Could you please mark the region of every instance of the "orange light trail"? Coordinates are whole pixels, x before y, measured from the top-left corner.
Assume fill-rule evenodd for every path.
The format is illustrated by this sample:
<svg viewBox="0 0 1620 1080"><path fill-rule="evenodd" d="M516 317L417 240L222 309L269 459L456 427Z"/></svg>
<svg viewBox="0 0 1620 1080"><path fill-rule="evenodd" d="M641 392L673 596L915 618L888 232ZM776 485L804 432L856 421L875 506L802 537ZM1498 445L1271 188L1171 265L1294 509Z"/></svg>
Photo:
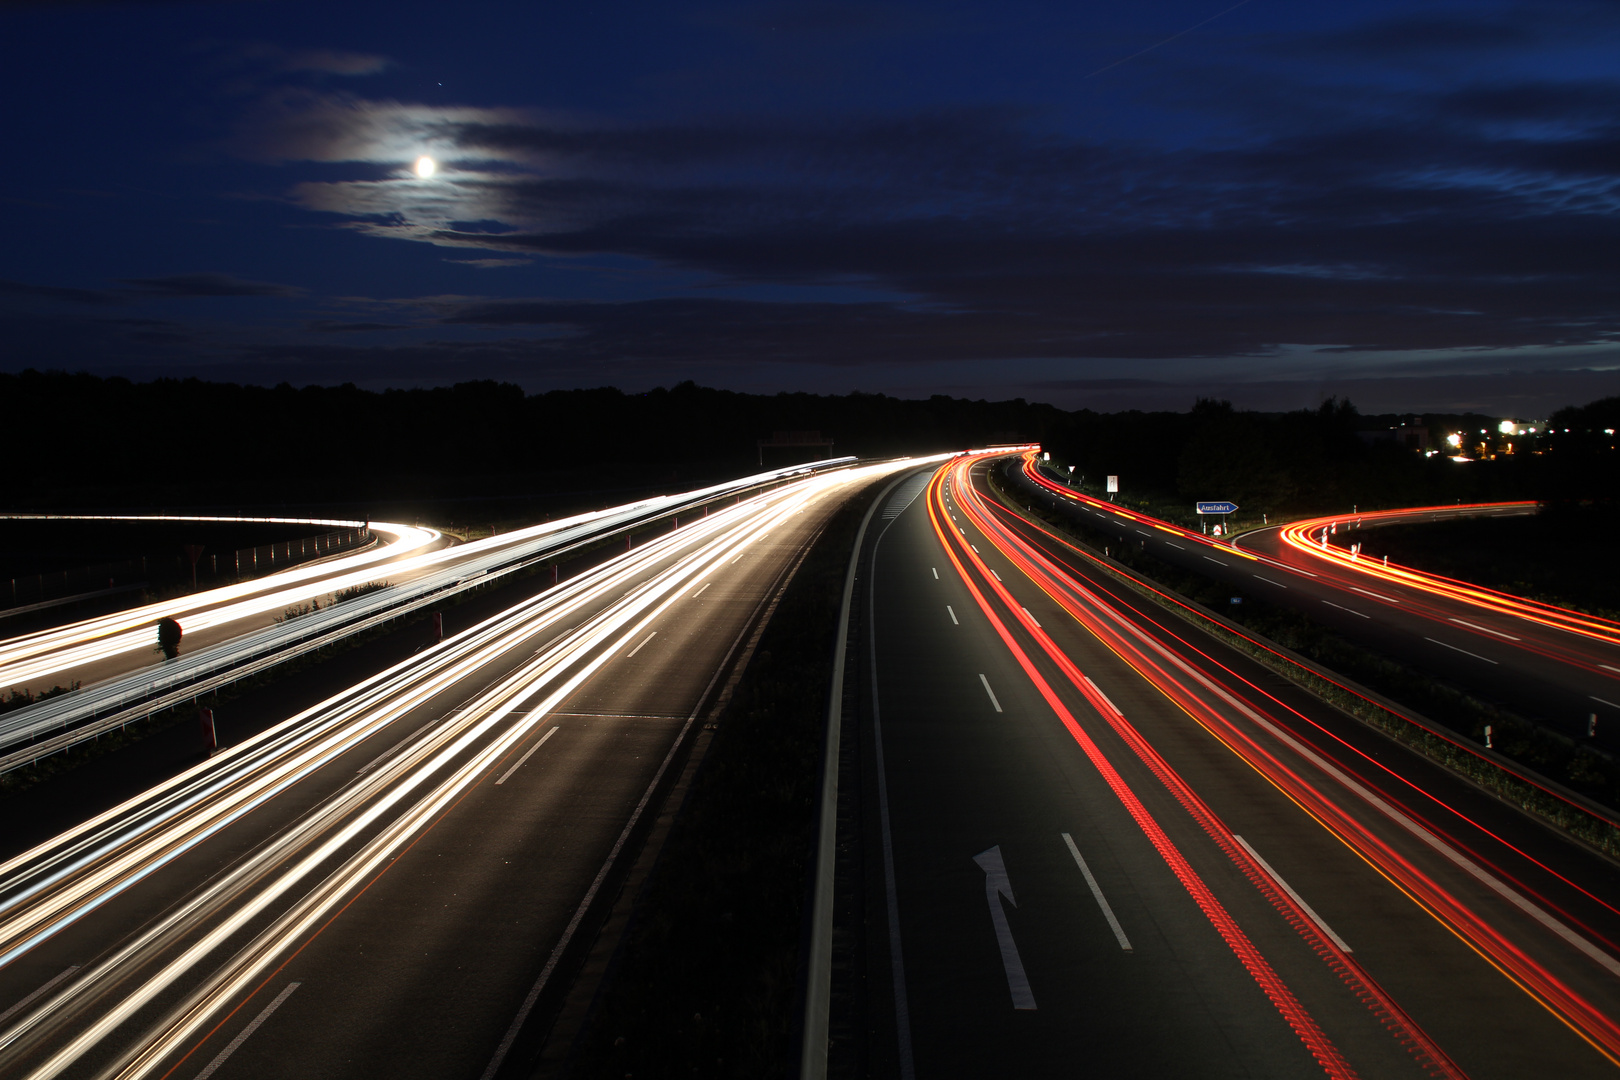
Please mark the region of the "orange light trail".
<svg viewBox="0 0 1620 1080"><path fill-rule="evenodd" d="M957 464L956 504L996 548L1088 631L1358 855L1604 1055L1620 1065L1620 1026L1556 977L1297 772L1264 747L1102 617L1153 644L1119 612L994 519L966 478L966 464ZM1252 881L1265 885L1246 855L1225 841L1229 834L1210 811L1030 617L973 551L963 551L1010 612L1075 686L1168 787ZM1444 1055L1385 997L1375 1009L1420 1056L1431 1055L1430 1067L1447 1068ZM1349 791L1373 802L1382 801L1320 758L1317 764ZM1330 962L1343 978L1347 971L1375 987L1356 961L1339 953ZM1275 726L1228 696L1228 702L1264 726ZM1311 942L1325 958L1339 952L1331 942ZM1170 660L1196 678L1196 673L1159 647ZM1433 846L1447 843L1431 833ZM1308 758L1316 755L1303 747L1295 746Z"/></svg>

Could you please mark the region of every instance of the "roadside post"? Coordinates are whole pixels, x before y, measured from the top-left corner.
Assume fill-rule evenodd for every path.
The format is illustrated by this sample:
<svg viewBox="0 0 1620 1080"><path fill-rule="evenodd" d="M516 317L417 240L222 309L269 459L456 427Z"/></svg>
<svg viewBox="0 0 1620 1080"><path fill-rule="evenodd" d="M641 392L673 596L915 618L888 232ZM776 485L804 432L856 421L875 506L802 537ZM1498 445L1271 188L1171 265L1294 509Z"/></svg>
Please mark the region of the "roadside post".
<svg viewBox="0 0 1620 1080"><path fill-rule="evenodd" d="M199 712L199 718L204 754L210 756L217 751L218 747L214 714L211 707L200 707Z"/></svg>

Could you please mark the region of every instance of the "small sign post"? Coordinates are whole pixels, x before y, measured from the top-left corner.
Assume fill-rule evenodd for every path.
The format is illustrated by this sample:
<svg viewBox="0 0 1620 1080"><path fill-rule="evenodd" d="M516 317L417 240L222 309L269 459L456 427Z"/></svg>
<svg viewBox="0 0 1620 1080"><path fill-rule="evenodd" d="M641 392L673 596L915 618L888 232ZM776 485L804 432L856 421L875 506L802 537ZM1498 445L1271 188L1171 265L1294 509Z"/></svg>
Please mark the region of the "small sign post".
<svg viewBox="0 0 1620 1080"><path fill-rule="evenodd" d="M1225 526L1225 516L1237 511L1238 505L1229 501L1198 501L1195 506L1198 514L1203 515L1220 514L1223 519L1221 523L1216 525L1213 531L1216 537L1222 536L1228 531Z"/></svg>
<svg viewBox="0 0 1620 1080"><path fill-rule="evenodd" d="M1116 475L1108 475L1106 478L1106 490L1110 495L1112 501L1112 496L1119 491L1119 477Z"/></svg>

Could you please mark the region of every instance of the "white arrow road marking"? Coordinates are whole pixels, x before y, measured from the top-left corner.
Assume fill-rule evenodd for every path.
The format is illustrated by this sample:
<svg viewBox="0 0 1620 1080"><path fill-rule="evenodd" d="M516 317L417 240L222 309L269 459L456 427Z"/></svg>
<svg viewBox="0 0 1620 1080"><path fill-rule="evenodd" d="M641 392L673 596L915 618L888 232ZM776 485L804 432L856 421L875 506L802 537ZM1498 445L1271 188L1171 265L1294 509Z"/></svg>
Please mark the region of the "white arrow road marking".
<svg viewBox="0 0 1620 1080"><path fill-rule="evenodd" d="M998 844L976 856L974 860L984 871L986 893L1014 1008L1018 1010L1036 1010L1036 1004L999 898L1003 896L1016 907L1016 903Z"/></svg>
<svg viewBox="0 0 1620 1080"><path fill-rule="evenodd" d="M1122 950L1126 952L1133 952L1133 948L1088 866L1078 850L1070 834L1065 832L1060 834L1087 882L1088 886L1114 934Z"/></svg>

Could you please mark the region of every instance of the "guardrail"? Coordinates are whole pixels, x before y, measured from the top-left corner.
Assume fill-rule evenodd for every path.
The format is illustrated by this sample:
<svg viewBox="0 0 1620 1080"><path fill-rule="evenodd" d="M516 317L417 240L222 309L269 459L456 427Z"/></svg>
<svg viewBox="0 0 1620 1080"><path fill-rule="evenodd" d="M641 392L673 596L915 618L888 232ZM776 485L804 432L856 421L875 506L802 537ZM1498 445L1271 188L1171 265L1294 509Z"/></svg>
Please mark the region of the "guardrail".
<svg viewBox="0 0 1620 1080"><path fill-rule="evenodd" d="M849 456L761 474L705 489L647 500L514 544L501 544L487 553L402 585L386 588L307 614L247 636L165 663L158 677L143 671L54 697L0 717L0 751L0 774L23 766L296 657L535 564L560 558L579 548L708 503L817 472L845 467L857 460Z"/></svg>

